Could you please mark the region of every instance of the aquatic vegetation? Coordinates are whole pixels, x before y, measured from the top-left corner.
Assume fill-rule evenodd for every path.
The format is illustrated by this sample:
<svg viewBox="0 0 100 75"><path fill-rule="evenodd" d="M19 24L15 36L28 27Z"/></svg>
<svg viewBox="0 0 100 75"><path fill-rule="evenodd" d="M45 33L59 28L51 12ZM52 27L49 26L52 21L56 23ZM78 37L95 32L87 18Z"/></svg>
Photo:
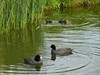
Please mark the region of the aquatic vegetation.
<svg viewBox="0 0 100 75"><path fill-rule="evenodd" d="M0 33L7 31L7 32L11 30L22 29L27 28L32 25L34 25L37 29L38 25L41 25L43 14L44 14L43 9L49 10L50 11L52 9L58 8L63 9L65 7L74 7L78 6L83 7L94 6L92 5L98 4L98 5L100 4L100 0L95 0L97 1L91 0L0 0Z"/></svg>
<svg viewBox="0 0 100 75"><path fill-rule="evenodd" d="M9 31L11 29L13 30L18 29L22 29L27 27L27 25L29 26L33 24L35 24L40 22L42 22L38 20L41 20L42 15L42 11L44 3L43 0L0 0L0 32Z"/></svg>

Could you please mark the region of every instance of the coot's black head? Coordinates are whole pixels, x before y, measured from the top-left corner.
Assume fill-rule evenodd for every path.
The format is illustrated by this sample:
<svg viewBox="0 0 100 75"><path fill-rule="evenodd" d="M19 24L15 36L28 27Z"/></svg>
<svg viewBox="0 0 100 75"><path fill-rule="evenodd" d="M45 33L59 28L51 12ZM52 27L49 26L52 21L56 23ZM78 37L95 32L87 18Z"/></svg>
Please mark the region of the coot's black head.
<svg viewBox="0 0 100 75"><path fill-rule="evenodd" d="M34 59L34 60L38 62L39 60L40 62L40 55L36 55Z"/></svg>
<svg viewBox="0 0 100 75"><path fill-rule="evenodd" d="M53 44L52 43L51 48L54 50L56 50L56 46Z"/></svg>

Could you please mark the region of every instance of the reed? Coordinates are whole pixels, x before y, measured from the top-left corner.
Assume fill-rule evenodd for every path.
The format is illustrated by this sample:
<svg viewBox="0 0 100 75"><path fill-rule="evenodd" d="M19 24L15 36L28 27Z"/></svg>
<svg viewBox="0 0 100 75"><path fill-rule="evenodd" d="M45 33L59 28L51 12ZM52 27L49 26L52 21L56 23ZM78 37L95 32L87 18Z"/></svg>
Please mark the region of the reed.
<svg viewBox="0 0 100 75"><path fill-rule="evenodd" d="M13 29L13 30L26 28L28 25L26 24L32 24L30 25L35 24L40 22L37 21L41 20L42 15L43 11L42 12L44 5L45 2L42 0L0 0L0 32L8 31L12 29Z"/></svg>

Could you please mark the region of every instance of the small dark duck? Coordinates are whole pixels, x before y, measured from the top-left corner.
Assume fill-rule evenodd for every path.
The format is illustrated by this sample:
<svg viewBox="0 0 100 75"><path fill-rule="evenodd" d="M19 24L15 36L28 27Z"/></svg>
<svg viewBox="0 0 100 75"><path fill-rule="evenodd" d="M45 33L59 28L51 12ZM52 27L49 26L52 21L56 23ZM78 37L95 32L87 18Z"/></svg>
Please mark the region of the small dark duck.
<svg viewBox="0 0 100 75"><path fill-rule="evenodd" d="M39 56L41 55L35 55L35 57L31 58L24 58L25 65L26 64L34 65L37 64L43 64L42 57Z"/></svg>
<svg viewBox="0 0 100 75"><path fill-rule="evenodd" d="M50 20L45 20L45 24L61 24L66 25L67 23L67 21L65 20L60 20L56 21Z"/></svg>
<svg viewBox="0 0 100 75"><path fill-rule="evenodd" d="M62 48L56 49L56 47L53 43L51 46L51 49L52 47L51 52L57 55L61 55L61 56L65 55L69 55L72 54L73 49L69 48Z"/></svg>
<svg viewBox="0 0 100 75"><path fill-rule="evenodd" d="M35 55L35 57L31 58L24 58L24 63L26 64L33 65L37 71L40 71L41 67L43 64L42 57L39 56L41 55Z"/></svg>

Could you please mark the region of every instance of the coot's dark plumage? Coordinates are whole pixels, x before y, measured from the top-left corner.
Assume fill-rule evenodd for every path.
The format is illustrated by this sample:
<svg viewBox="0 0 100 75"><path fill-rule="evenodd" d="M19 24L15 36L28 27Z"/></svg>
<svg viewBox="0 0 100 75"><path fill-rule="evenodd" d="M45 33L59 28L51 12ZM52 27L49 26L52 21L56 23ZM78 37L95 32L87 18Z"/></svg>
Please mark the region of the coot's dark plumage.
<svg viewBox="0 0 100 75"><path fill-rule="evenodd" d="M42 57L41 59L40 55L36 55L35 57L31 58L24 58L25 65L26 64L34 65L37 64L41 64L42 65L43 64Z"/></svg>
<svg viewBox="0 0 100 75"><path fill-rule="evenodd" d="M56 54L57 55L68 55L72 54L72 49L70 48L62 48L56 49L56 47L53 43L51 46L51 49L52 47L51 52L52 52Z"/></svg>

